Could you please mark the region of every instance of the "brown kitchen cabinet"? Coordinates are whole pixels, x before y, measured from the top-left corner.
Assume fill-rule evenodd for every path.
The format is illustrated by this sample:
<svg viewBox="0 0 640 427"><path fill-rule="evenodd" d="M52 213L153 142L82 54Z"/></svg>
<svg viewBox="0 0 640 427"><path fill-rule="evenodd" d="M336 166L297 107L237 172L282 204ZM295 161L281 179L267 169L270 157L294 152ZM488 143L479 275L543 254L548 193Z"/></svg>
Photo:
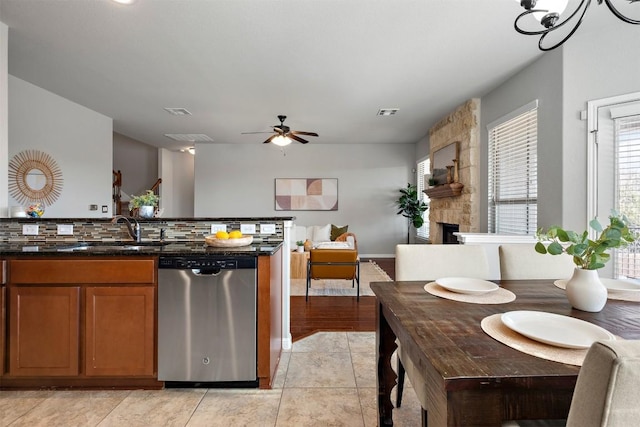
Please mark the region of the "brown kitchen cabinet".
<svg viewBox="0 0 640 427"><path fill-rule="evenodd" d="M5 284L6 272L5 274L6 266L6 262L4 259L0 259L0 377L4 376L5 368L5 359L6 337L5 333L6 323L6 291Z"/></svg>
<svg viewBox="0 0 640 427"><path fill-rule="evenodd" d="M14 287L9 289L9 369L9 375L16 376L74 376L79 374L79 298L80 288L76 286L69 287Z"/></svg>
<svg viewBox="0 0 640 427"><path fill-rule="evenodd" d="M87 376L152 376L154 372L154 314L155 288L151 286L123 287L90 287L86 289L85 304L85 355L85 372Z"/></svg>
<svg viewBox="0 0 640 427"><path fill-rule="evenodd" d="M2 388L63 387L94 388L162 388L162 383L157 381L156 342L156 321L157 257L83 257L75 256L32 258L26 257L8 258L7 263L7 342L5 346L8 363L2 381Z"/></svg>

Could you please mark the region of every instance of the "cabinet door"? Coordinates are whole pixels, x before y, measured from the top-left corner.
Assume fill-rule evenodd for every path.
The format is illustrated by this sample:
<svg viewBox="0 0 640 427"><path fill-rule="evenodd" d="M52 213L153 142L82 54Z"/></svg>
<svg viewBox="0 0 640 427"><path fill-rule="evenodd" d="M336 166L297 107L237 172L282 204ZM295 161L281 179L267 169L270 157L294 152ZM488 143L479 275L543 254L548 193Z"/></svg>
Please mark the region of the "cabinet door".
<svg viewBox="0 0 640 427"><path fill-rule="evenodd" d="M5 350L6 346L5 339L6 317L6 311L5 298L6 288L0 284L0 378L5 372Z"/></svg>
<svg viewBox="0 0 640 427"><path fill-rule="evenodd" d="M155 348L154 344L155 330L155 290L153 286L123 287L90 287L86 289L85 372L86 376L153 376L155 372Z"/></svg>
<svg viewBox="0 0 640 427"><path fill-rule="evenodd" d="M79 287L9 287L9 359L9 374L15 376L76 376L79 371L79 346L78 342L79 324Z"/></svg>

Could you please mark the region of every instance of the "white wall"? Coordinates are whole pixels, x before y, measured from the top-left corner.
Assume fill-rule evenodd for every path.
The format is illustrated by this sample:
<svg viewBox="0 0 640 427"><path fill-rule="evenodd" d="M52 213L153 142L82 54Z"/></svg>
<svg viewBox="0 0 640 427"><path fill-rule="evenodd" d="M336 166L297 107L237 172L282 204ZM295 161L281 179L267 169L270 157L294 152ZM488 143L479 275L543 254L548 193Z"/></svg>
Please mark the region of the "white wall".
<svg viewBox="0 0 640 427"><path fill-rule="evenodd" d="M0 217L8 217L8 149L8 97L2 94L7 94L8 88L8 68L7 64L8 54L8 26L0 22L0 160L0 191Z"/></svg>
<svg viewBox="0 0 640 427"><path fill-rule="evenodd" d="M588 101L640 91L640 55L638 51L638 43L640 39L640 26L622 23L604 8L606 20L602 27L587 27L591 31L576 39L564 47L563 102L563 158L562 167L566 178L563 184L563 208L561 224L570 229L579 230L586 229L589 218L587 218L587 122L580 119L580 111L586 110ZM582 26L587 26L587 21Z"/></svg>
<svg viewBox="0 0 640 427"><path fill-rule="evenodd" d="M194 169L195 161L194 156L188 153L170 151L165 149L159 149L159 170L162 181L160 188L160 205L163 210L163 217L176 218L188 218L194 216Z"/></svg>
<svg viewBox="0 0 640 427"><path fill-rule="evenodd" d="M505 115L537 99L538 104L538 223L541 227L558 223L562 216L562 183L566 176L562 169L563 142L562 133L563 72L562 49L552 51L544 55L496 89L481 99L481 163L480 172L481 184L480 231L487 231L488 212L487 190L488 184L488 138L487 125Z"/></svg>
<svg viewBox="0 0 640 427"><path fill-rule="evenodd" d="M581 230L587 228L588 221L587 214L587 123L580 118L580 112L585 109L589 100L635 92L639 90L640 57L637 53L637 42L640 36L639 27L620 22L605 8L592 7L590 20L585 21L577 32L562 47L547 53L505 83L482 98L482 141L481 176L483 180L481 199L481 230L486 232L487 214L487 139L486 124L535 99L539 99L538 152L538 225L546 227L558 224L570 229Z"/></svg>
<svg viewBox="0 0 640 427"><path fill-rule="evenodd" d="M8 84L9 112L9 159L23 150L30 149L46 152L56 161L63 175L63 188L60 196L54 204L46 207L45 217L83 218L111 216L112 208L111 194L112 174L112 119L88 109L20 79L9 75ZM9 207L20 204L9 196ZM90 204L98 205L98 211L89 211ZM107 206L108 212L102 213L101 206Z"/></svg>
<svg viewBox="0 0 640 427"><path fill-rule="evenodd" d="M118 133L113 132L113 169L122 171L122 191L129 195L138 195L142 194L154 184L160 176L158 162L158 148L141 142Z"/></svg>
<svg viewBox="0 0 640 427"><path fill-rule="evenodd" d="M299 225L317 225L330 223L341 226L349 224L349 231L357 235L359 249L362 255L388 256L395 253L395 245L406 241L407 219L396 214L395 200L400 196L399 189L406 187L407 182L415 182L415 144L348 144L340 145L316 144L312 143L305 145L293 143L283 152L272 144L201 144L196 147L195 170L195 216L200 217L274 216L295 216ZM338 211L274 211L274 178L338 178Z"/></svg>

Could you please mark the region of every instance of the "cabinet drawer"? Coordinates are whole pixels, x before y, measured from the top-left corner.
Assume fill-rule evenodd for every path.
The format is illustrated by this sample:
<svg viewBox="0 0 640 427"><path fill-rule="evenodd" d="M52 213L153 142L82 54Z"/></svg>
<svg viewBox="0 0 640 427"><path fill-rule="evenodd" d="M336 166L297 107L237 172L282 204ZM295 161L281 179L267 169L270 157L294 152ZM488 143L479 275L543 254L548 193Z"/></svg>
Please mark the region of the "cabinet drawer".
<svg viewBox="0 0 640 427"><path fill-rule="evenodd" d="M9 283L14 284L90 284L94 283L109 284L117 284L156 283L156 272L154 259L139 259L41 259L9 260Z"/></svg>

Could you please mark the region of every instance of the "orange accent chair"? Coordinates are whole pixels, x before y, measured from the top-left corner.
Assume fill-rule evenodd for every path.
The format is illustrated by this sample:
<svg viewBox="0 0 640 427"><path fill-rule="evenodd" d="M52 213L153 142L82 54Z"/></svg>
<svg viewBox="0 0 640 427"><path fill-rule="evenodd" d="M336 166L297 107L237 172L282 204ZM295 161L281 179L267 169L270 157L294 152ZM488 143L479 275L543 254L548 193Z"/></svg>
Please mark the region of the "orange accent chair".
<svg viewBox="0 0 640 427"><path fill-rule="evenodd" d="M308 302L309 291L311 284L311 279L334 279L351 280L353 288L357 283L357 300L359 301L360 288L359 275L360 274L358 252L354 249L312 249L307 264L307 275L306 298Z"/></svg>

